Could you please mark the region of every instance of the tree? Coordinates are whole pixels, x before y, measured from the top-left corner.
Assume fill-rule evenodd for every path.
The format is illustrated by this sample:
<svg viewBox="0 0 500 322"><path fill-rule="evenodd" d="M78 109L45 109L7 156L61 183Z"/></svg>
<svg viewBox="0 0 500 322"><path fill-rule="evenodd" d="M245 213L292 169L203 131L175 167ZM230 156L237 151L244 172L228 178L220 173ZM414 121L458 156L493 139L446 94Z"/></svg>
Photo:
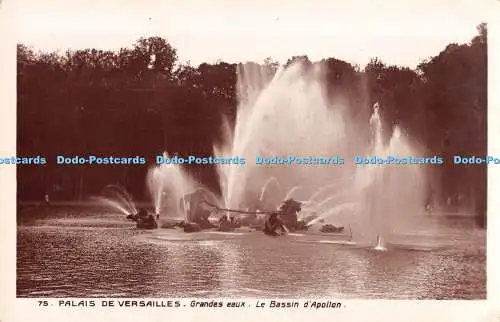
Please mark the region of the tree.
<svg viewBox="0 0 500 322"><path fill-rule="evenodd" d="M175 64L177 61L177 52L165 39L158 37L151 37L149 38L140 38L134 46L134 49L132 53L133 60L132 61L136 72L142 71L148 67L170 78L172 77Z"/></svg>
<svg viewBox="0 0 500 322"><path fill-rule="evenodd" d="M144 155L151 157L163 152L208 155L212 152L213 143L219 139L222 115L234 122L238 101L236 85L238 78L254 71L271 79L280 64L268 57L263 63L230 64L222 61L213 64L203 63L197 67L177 63L177 51L163 37L140 38L132 47L113 51L82 49L61 54L37 52L21 44L17 46L18 118L18 155L32 155L41 154L51 157L60 154L76 155L81 154ZM487 24L480 24L477 36L468 44L450 44L439 54L421 63L416 70L387 64L374 57L363 69L332 57L313 64L307 56L295 56L287 60L286 67L297 61L309 66L321 64L325 73L325 86L330 100L344 103L355 123L367 124L374 102L380 102L385 131L389 136L397 123L430 153L448 156L460 153L486 155L487 103ZM52 162L44 168L44 179L33 169L18 166L20 194L21 198L39 197L46 187L54 183L63 186L61 197L67 198L98 193L104 185L118 181L138 196L144 195L144 179L148 167L86 167L84 173L76 167L57 167ZM486 168L481 166L465 168L446 165L435 172L442 186L444 197L463 193L470 195L478 210L484 214L486 183ZM214 168L187 168L208 185L216 185Z"/></svg>

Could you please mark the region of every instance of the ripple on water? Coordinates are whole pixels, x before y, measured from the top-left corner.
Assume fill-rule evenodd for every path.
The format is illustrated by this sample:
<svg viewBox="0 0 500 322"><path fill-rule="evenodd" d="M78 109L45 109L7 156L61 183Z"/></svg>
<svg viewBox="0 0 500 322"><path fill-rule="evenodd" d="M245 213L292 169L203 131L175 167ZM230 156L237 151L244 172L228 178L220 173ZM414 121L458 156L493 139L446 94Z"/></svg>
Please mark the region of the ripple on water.
<svg viewBox="0 0 500 322"><path fill-rule="evenodd" d="M259 232L186 234L179 230L138 231L130 228L88 227L49 227L22 227L18 228L17 291L20 297L54 296L59 297L161 297L165 296L194 297L234 296L243 297L323 297L335 294L338 298L475 299L485 298L485 261L484 240L481 235L455 233L453 243L449 242L450 234L438 235L426 235L419 240L417 235L407 238L404 244L387 244L387 252L374 252L372 246L341 240L345 237L303 234L291 234L283 238L270 238Z"/></svg>

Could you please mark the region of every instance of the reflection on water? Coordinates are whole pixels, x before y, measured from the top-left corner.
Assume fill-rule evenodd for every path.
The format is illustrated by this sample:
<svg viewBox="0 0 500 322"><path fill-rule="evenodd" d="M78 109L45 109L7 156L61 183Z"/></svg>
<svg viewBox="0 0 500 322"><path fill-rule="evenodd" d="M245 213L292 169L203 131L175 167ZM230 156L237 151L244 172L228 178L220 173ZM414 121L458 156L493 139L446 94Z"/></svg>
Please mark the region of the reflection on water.
<svg viewBox="0 0 500 322"><path fill-rule="evenodd" d="M298 234L281 238L267 237L257 231L231 234L210 233L188 234L174 230L138 231L127 224L116 219L114 225L102 224L106 216L87 218L56 218L18 227L17 264L17 291L19 297L173 297L310 297L333 296L337 298L484 299L486 290L484 231L452 230L447 234L421 233L405 237L405 245L394 245L385 252L374 251L372 247L352 244L328 243L330 236L322 235Z"/></svg>

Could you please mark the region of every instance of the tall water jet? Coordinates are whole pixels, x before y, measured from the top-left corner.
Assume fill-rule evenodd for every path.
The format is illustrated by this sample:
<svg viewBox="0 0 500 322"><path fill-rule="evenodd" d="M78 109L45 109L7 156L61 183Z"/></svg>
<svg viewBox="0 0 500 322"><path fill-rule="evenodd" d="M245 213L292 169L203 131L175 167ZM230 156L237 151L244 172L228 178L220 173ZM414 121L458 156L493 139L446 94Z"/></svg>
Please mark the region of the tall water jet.
<svg viewBox="0 0 500 322"><path fill-rule="evenodd" d="M194 191L199 185L182 169L180 165L171 163L169 164L161 164L150 169L148 173L147 182L150 193L154 203L157 214L164 213L166 217L186 220L188 206L184 199L186 194ZM163 158L167 159L169 156L165 153Z"/></svg>
<svg viewBox="0 0 500 322"><path fill-rule="evenodd" d="M385 246L382 236L378 235L377 236L377 241L376 245L374 249L380 251L384 251L388 249Z"/></svg>
<svg viewBox="0 0 500 322"><path fill-rule="evenodd" d="M384 175L387 169L382 165L375 164L369 167L367 172L364 173L371 180L368 195L368 199L366 205L370 207L369 212L370 223L377 236L377 243L383 240L379 237L383 232L383 226L387 216L387 212L384 208L389 201L389 204L394 196L390 196L387 194L380 194L378 189L382 189L388 185L388 181L384 183ZM373 113L370 119L370 126L372 131L373 145L373 156L385 158L384 152L382 126L380 115L379 105L378 102L373 105Z"/></svg>
<svg viewBox="0 0 500 322"><path fill-rule="evenodd" d="M356 183L358 191L363 191L362 196L365 196L360 201L363 205L363 209L357 217L357 230L361 232L364 238L377 238L377 243L383 248L385 242L410 229L412 225L416 224L415 218L421 216L424 212L426 184L425 164L413 164L409 162L387 164L373 164L361 166L356 173L357 177ZM382 125L378 102L374 107L373 115L370 120L373 138L370 157L382 159L392 158L402 160L419 156L418 152L401 133L399 127L395 126L388 144L384 144L383 140Z"/></svg>
<svg viewBox="0 0 500 322"><path fill-rule="evenodd" d="M344 120L340 109L330 109L321 80L321 67L308 66L298 63L285 68L280 68L272 78L266 78L267 73L260 67L252 65L240 66L238 72L238 107L235 125L231 135L227 135L225 144L213 148L217 156L242 156L249 162L244 167L232 166L219 172L225 174L224 193L229 207L238 207L243 201L246 190L257 190L271 177L276 177L281 184L291 187L305 180L322 184L324 180L321 167L300 167L287 168L283 166L264 167L256 164L256 156L262 155L268 151L273 151L274 156L293 156L302 157L334 154L346 137ZM342 175L336 171L333 177Z"/></svg>
<svg viewBox="0 0 500 322"><path fill-rule="evenodd" d="M162 198L165 194L161 173L161 167L156 167L151 169L148 173L147 178L147 186L152 199L154 205L155 213L158 214L162 211Z"/></svg>

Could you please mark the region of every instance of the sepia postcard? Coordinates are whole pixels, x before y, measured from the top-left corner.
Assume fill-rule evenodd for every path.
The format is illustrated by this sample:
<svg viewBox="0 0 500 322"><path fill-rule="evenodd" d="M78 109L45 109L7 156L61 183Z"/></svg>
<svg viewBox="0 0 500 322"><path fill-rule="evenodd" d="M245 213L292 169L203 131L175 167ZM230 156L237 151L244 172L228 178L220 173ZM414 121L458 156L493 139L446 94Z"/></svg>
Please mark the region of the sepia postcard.
<svg viewBox="0 0 500 322"><path fill-rule="evenodd" d="M223 1L119 0L95 1L22 0L2 2L3 79L0 163L2 231L2 299L0 321L134 320L163 321L192 319L224 321L265 319L349 321L500 321L496 231L498 227L498 184L500 163L498 99L493 87L498 80L498 27L494 18L499 4L494 1Z"/></svg>

